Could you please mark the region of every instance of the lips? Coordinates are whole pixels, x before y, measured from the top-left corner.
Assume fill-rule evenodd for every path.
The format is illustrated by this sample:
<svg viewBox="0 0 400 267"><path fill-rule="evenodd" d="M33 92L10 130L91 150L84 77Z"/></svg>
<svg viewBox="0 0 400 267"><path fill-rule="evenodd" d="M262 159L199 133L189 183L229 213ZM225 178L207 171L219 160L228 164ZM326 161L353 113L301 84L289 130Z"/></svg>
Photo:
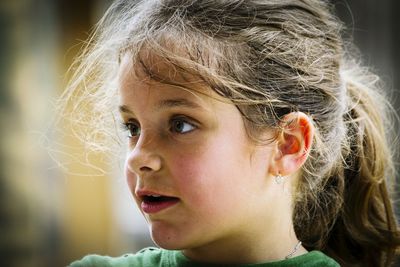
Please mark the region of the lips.
<svg viewBox="0 0 400 267"><path fill-rule="evenodd" d="M139 191L135 194L140 198L141 202L141 208L145 213L152 214L159 212L173 206L179 202L179 198L160 194L152 192L146 191Z"/></svg>

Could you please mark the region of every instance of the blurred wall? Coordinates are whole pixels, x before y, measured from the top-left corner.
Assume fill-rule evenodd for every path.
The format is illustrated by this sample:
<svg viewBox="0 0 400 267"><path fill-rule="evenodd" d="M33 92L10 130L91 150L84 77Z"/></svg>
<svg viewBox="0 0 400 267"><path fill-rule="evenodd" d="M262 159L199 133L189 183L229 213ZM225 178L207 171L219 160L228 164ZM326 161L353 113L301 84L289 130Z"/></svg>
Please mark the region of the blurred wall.
<svg viewBox="0 0 400 267"><path fill-rule="evenodd" d="M65 86L65 74L80 46L80 41L85 40L91 28L112 1L108 0L79 1L75 0L17 0L0 2L0 127L1 131L0 148L0 266L62 266L89 253L119 255L150 244L144 223L131 200L119 167L106 174L94 172L70 160L67 153L79 151L84 148L76 139L59 134L58 129L47 129L54 113L55 100ZM399 85L400 53L397 48L399 41L399 8L395 0L379 1L373 0L333 1L337 6L339 15L345 20L351 34L362 51L366 63L373 66L386 83L399 107ZM93 161L101 163L101 155L96 155ZM58 144L60 149L54 149L53 143ZM61 162L53 159L65 159Z"/></svg>
<svg viewBox="0 0 400 267"><path fill-rule="evenodd" d="M0 227L1 235L0 256L1 266L46 266L47 257L52 257L52 252L57 250L58 242L58 234L52 230L56 219L45 199L51 197L47 190L54 182L55 176L51 176L42 168L43 160L43 154L37 151L34 147L41 135L40 131L45 123L49 109L48 98L56 93L58 72L56 63L54 59L57 54L57 31L54 27L55 16L54 7L51 1L34 3L29 1L1 1L0 6L0 88L1 103L0 122L1 127L0 150Z"/></svg>

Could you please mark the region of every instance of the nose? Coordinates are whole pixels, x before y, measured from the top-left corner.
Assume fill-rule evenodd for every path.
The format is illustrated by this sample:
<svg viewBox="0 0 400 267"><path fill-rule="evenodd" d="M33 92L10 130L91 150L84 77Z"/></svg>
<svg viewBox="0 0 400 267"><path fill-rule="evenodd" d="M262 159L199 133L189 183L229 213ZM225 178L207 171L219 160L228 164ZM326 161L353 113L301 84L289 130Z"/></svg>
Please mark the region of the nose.
<svg viewBox="0 0 400 267"><path fill-rule="evenodd" d="M151 141L147 141L146 143L139 141L134 148L134 149L129 152L127 158L127 167L129 171L134 173L138 175L143 175L147 173L155 172L160 170L162 166L162 161L160 155L158 155L155 147L155 143Z"/></svg>

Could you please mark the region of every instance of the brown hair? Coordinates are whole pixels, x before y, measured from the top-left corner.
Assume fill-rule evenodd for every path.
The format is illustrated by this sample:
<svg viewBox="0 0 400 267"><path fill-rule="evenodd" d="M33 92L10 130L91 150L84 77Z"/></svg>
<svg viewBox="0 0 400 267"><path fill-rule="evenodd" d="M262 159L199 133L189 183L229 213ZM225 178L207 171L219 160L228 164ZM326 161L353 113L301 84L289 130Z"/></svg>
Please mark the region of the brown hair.
<svg viewBox="0 0 400 267"><path fill-rule="evenodd" d="M333 14L333 7L326 2L318 0L230 0L166 0L126 1L120 0L113 4L99 23L81 57L68 91L64 97L72 101L74 111L78 111L89 103L93 104L93 112L99 112L91 121L98 131L91 136L108 135L98 130L109 122L104 116L106 108L111 107L116 95L115 91L110 90L118 69L118 57L129 50L135 63L151 77L164 82L171 82L153 72L144 51L161 57L182 73L195 74L217 92L235 103L244 117L250 136L256 138L260 128L279 128L280 118L292 111L302 111L312 119L316 129L314 143L298 184L293 216L297 236L308 249L318 249L329 255L345 266L389 266L400 244L400 235L390 198L395 176L392 152L387 143L387 117L389 106L379 85L377 77L359 64L350 54L341 36L343 25ZM77 87L81 91L77 99Z"/></svg>

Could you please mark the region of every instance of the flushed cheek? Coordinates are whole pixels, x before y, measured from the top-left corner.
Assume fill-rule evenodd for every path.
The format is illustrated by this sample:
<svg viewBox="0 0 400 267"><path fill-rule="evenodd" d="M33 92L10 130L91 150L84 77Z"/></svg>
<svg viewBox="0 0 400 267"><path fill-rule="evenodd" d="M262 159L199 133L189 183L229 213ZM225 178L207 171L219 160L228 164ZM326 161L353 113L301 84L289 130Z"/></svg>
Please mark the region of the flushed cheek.
<svg viewBox="0 0 400 267"><path fill-rule="evenodd" d="M225 202L225 201L230 203L229 198L233 192L229 188L234 179L233 175L241 176L232 168L232 164L225 162L221 162L220 157L216 157L220 153L212 151L215 153L207 153L198 155L195 157L178 157L172 161L173 167L171 168L175 182L178 187L179 192L186 204L191 206L195 206L198 211L202 210L204 207L204 211L212 213L214 209L219 209L215 205L217 199L222 200L217 203ZM231 167L226 168L226 164Z"/></svg>

